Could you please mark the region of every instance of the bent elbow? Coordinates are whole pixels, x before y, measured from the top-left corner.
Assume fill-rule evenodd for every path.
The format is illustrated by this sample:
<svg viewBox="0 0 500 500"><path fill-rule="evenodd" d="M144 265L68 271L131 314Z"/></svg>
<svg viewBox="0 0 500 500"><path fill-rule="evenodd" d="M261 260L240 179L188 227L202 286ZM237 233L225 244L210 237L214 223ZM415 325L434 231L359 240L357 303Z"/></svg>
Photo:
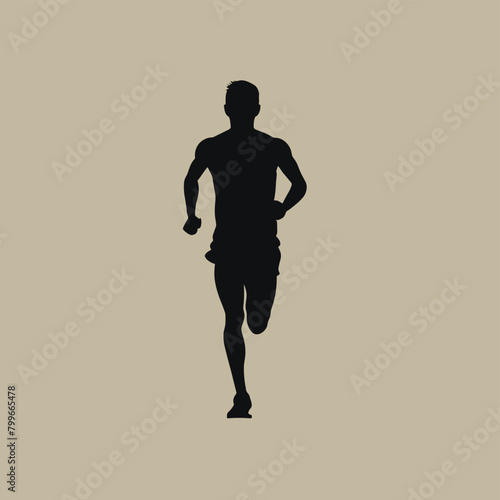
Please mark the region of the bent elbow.
<svg viewBox="0 0 500 500"><path fill-rule="evenodd" d="M303 178L302 180L300 188L301 187L302 196L304 196L306 194L307 190L307 184L305 180Z"/></svg>

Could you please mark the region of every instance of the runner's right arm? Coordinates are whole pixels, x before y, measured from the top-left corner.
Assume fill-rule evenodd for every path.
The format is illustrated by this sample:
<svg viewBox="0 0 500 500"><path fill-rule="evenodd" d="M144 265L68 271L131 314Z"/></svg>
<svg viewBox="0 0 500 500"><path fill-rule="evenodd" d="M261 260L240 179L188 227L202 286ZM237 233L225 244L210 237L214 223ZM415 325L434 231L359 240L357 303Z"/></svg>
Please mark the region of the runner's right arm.
<svg viewBox="0 0 500 500"><path fill-rule="evenodd" d="M187 233L192 235L196 233L201 224L201 219L197 218L195 214L196 208L196 203L198 198L199 188L198 180L204 172L207 167L207 148L208 138L199 144L196 150L194 159L190 166L184 181L184 194L188 219L183 228Z"/></svg>

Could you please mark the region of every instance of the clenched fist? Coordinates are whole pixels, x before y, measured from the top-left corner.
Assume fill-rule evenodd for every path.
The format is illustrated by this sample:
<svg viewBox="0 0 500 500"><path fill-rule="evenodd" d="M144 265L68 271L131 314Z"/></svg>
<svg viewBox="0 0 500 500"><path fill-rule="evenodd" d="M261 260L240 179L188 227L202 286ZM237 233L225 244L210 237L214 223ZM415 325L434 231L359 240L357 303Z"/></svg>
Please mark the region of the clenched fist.
<svg viewBox="0 0 500 500"><path fill-rule="evenodd" d="M197 234L197 230L201 227L201 219L195 216L196 215L191 215L183 227L183 230L187 233L191 235Z"/></svg>

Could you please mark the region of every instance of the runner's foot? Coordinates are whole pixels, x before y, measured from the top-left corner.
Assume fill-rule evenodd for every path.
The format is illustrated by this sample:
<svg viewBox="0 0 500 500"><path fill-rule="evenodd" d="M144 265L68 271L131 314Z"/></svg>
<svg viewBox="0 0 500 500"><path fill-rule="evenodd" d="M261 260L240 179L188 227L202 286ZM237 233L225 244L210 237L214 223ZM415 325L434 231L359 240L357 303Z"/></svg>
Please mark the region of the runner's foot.
<svg viewBox="0 0 500 500"><path fill-rule="evenodd" d="M239 393L241 394L236 394L233 400L234 405L231 409L227 414L227 418L253 418L248 412L252 405L250 397L247 393Z"/></svg>

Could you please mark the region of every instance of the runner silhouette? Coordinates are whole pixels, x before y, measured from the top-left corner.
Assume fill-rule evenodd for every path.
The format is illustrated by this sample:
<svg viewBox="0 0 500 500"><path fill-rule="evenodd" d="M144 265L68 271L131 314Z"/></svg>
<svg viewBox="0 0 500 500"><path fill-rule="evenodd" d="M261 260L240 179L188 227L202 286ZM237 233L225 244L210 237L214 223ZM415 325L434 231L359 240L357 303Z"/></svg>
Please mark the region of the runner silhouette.
<svg viewBox="0 0 500 500"><path fill-rule="evenodd" d="M266 329L270 316L276 290L276 283L281 255L277 235L277 221L302 199L306 192L306 183L286 142L254 129L254 120L260 111L258 88L247 81L235 81L228 84L224 109L230 120L230 129L214 137L203 140L196 149L195 158L190 167L184 182L184 192L188 218L183 229L190 235L196 234L202 221L194 214L199 191L198 180L207 167L212 175L216 194L215 209L216 226L210 248L205 257L215 265L215 283L225 314L224 343L236 392L228 418L250 418L251 399L246 389L244 373L245 345L241 329L244 319L244 304L246 309L248 326L253 333L260 334ZM291 183L290 190L282 203L275 200L276 178L278 166Z"/></svg>

